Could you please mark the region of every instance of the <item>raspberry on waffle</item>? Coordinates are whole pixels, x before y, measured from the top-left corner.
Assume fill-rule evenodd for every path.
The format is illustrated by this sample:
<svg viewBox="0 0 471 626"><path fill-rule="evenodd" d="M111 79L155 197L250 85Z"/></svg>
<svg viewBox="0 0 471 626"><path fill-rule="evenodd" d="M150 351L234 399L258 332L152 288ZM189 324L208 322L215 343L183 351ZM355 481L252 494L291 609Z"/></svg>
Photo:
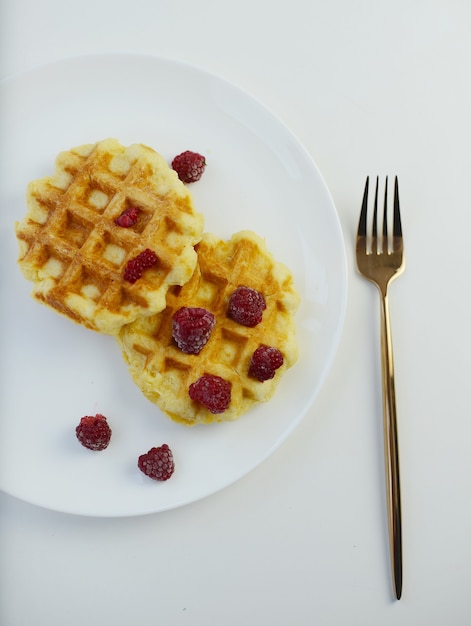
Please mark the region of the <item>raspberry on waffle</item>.
<svg viewBox="0 0 471 626"><path fill-rule="evenodd" d="M58 154L54 175L30 183L27 192L27 215L15 226L19 246L19 266L25 277L33 282L33 297L88 328L108 334L116 334L123 324L161 311L165 306L165 297L169 285L182 285L192 276L197 260L194 245L202 238L203 216L195 210L191 196L185 186L160 154L140 143L125 147L113 138L81 146ZM126 269L131 263L140 267L132 272L132 280L126 279Z"/></svg>
<svg viewBox="0 0 471 626"><path fill-rule="evenodd" d="M144 395L175 421L188 425L218 421L234 420L258 403L266 401L272 396L285 371L295 363L298 354L294 316L299 304L299 297L295 289L292 276L288 268L275 260L260 237L251 231L241 231L225 242L206 232L197 247L198 263L191 280L182 287L171 287L167 293L167 308L159 314L140 319L122 328L117 338L133 379ZM172 335L172 320L175 313L183 307L200 307L211 312L216 320L208 340L198 354L186 354L178 346ZM262 293L266 303L261 322L252 327L237 322L228 315L228 306L231 295L240 284ZM221 378L231 384L230 404L223 412L213 413L200 403L190 398L188 388L205 374ZM275 348L281 352L284 361L272 378L261 382L248 373L253 352L263 345Z"/></svg>

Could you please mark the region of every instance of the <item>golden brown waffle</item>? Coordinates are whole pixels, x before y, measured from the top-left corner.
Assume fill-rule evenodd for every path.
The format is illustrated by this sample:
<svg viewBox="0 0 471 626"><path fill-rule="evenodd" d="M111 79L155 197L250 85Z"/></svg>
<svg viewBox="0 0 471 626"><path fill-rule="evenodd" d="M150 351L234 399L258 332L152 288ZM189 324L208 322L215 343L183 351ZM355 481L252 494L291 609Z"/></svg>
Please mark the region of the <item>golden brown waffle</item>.
<svg viewBox="0 0 471 626"><path fill-rule="evenodd" d="M112 138L97 143L78 147L57 155L55 175L31 182L27 191L27 216L15 226L20 246L19 265L25 277L34 282L33 297L88 328L114 335L124 323L161 311L165 306L165 297L169 285L182 285L192 276L197 260L194 245L202 238L203 218L194 208L191 196L183 183L160 155L150 148L140 144L124 147ZM126 263L146 249L154 251L158 259L156 266L146 271L134 284L123 279ZM114 220L130 207L139 208L139 220L129 228L118 226Z"/></svg>
<svg viewBox="0 0 471 626"><path fill-rule="evenodd" d="M171 287L167 294L167 307L163 312L123 327L117 338L133 379L145 395L173 420L189 425L236 419L254 405L267 400L272 396L284 372L296 361L298 352L295 331L294 315L299 303L299 297L294 287L292 275L284 265L275 261L261 238L248 230L235 234L227 243L207 232L196 248L198 255L198 264L191 280L182 287ZM181 307L199 307L207 309L215 315L216 323L209 340L199 354L185 354L177 346L172 337L172 316ZM224 413L212 414L198 402L191 400L188 394L189 385L206 373L213 374L231 382L231 404ZM239 324L226 316L230 294L240 285L251 287L264 295L267 307L261 323L252 328ZM272 379L261 382L247 375L252 353L262 344L278 348L283 353L284 363Z"/></svg>

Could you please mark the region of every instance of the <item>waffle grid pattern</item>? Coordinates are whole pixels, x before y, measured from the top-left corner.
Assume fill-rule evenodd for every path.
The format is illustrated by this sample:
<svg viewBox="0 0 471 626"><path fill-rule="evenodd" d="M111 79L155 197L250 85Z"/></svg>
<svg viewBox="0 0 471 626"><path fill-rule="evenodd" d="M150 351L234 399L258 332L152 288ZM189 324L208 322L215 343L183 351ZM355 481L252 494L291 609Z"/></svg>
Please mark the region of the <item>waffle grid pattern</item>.
<svg viewBox="0 0 471 626"><path fill-rule="evenodd" d="M299 297L294 288L292 276L285 266L276 262L266 248L264 242L253 233L243 231L233 236L228 243L206 233L197 248L198 264L191 280L182 287L170 287L167 296L167 307L162 313L124 327L118 339L133 378L144 394L174 420L190 425L194 424L236 419L254 405L270 399L284 372L297 360L294 315L299 303ZM198 306L209 310L216 316L216 324L208 342L198 355L188 355L179 350L172 337L172 316L181 306ZM188 395L188 386L205 373L217 374L232 384L231 405L223 414L213 415L198 403L192 401ZM267 306L260 324L252 328L243 326L227 317L228 300L235 288L242 284L263 292ZM284 363L273 379L261 383L247 375L252 353L262 344L278 347L284 355Z"/></svg>
<svg viewBox="0 0 471 626"><path fill-rule="evenodd" d="M128 323L140 316L161 311L165 306L165 296L169 285L182 284L190 278L196 264L196 255L193 247L201 238L204 218L194 210L191 198L184 186L162 157L149 148L138 144L125 148L112 139L94 145L77 148L59 155L54 176L32 182L28 189L28 215L16 228L20 246L20 266L25 276L35 283L33 295L60 312L92 329L114 335L124 323ZM134 285L123 280L124 267L128 261L146 248L154 249L159 261L156 267L148 270ZM115 218L132 205L140 209L138 222L128 229L115 225Z"/></svg>

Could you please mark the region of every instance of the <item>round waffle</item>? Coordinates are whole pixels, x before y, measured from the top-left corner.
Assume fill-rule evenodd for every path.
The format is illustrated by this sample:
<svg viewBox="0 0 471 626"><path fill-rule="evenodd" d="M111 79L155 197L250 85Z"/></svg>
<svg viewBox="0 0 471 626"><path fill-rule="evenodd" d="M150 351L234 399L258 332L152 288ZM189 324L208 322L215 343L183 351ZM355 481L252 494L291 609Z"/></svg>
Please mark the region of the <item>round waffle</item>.
<svg viewBox="0 0 471 626"><path fill-rule="evenodd" d="M15 226L20 249L18 262L23 275L34 283L32 296L86 327L108 334L116 334L123 324L161 311L165 306L165 297L169 285L181 285L191 277L197 262L194 246L201 238L203 230L203 216L195 211L191 197L186 187L161 156L149 147L139 144L124 147L112 138L97 143L81 146L58 154L54 175L30 183L27 190L27 215ZM157 260L154 266L145 270L140 278L131 283L124 278L128 262L147 249L155 253ZM130 209L138 209L137 221L128 227L119 226L114 220Z"/></svg>
<svg viewBox="0 0 471 626"><path fill-rule="evenodd" d="M145 396L153 402L173 420L188 425L218 421L235 420L253 406L270 398L284 373L297 360L298 350L295 335L294 315L300 301L290 271L282 264L275 261L262 239L251 231L241 231L226 242L207 232L196 247L198 263L192 278L182 287L171 287L167 293L167 308L160 314L140 319L122 328L117 338L133 379ZM182 307L202 307L214 314L216 322L208 341L199 354L186 354L179 349L172 337L172 317ZM188 390L190 385L206 373L221 377L231 384L231 403L223 413L213 414L198 402L189 398ZM266 305L261 322L254 327L244 326L229 318L227 312L229 299L234 290L240 285L251 287L264 295ZM261 345L276 347L283 354L284 362L273 378L262 382L248 375L250 361L253 353Z"/></svg>

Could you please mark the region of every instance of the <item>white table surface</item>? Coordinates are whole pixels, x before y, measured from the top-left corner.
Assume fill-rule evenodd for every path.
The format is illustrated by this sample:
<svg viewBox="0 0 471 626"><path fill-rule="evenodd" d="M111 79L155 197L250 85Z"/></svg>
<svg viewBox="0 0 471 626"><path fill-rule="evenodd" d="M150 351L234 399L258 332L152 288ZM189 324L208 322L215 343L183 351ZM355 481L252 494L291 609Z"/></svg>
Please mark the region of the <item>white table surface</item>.
<svg viewBox="0 0 471 626"><path fill-rule="evenodd" d="M81 517L51 512L0 493L0 623L4 626L74 626L154 624L204 626L262 625L461 626L470 623L471 543L471 454L469 280L470 203L471 5L465 0L330 1L310 0L241 0L237 2L148 0L121 1L2 0L0 74L2 78L47 62L90 53L127 52L161 55L198 65L227 79L257 97L293 130L315 160L332 194L341 221L348 259L348 304L344 330L336 359L319 397L298 428L274 454L250 474L223 491L183 508L141 517L110 519ZM356 274L353 244L365 176L399 175L408 267L391 291L402 480L404 540L404 591L399 603L393 599L389 567L383 474L381 401L377 295L374 288Z"/></svg>

